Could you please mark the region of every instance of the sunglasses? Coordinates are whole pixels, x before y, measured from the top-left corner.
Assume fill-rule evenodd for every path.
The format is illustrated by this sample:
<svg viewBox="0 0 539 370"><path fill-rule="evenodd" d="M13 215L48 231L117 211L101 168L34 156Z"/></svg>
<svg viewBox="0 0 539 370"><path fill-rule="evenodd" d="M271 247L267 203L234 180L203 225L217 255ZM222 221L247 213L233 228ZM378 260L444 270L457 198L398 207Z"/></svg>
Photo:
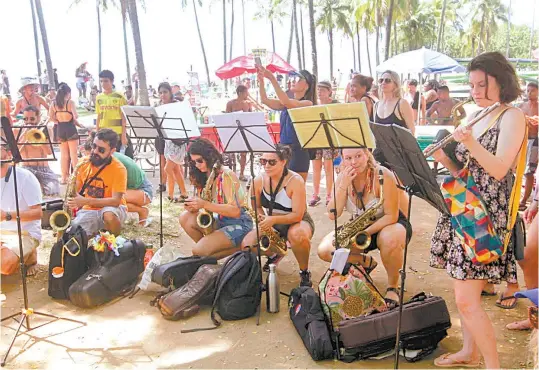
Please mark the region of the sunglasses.
<svg viewBox="0 0 539 370"><path fill-rule="evenodd" d="M262 166L266 166L264 165L268 164L272 167L276 165L277 164L277 160L276 159L272 159L268 160L263 158L262 157L259 161Z"/></svg>
<svg viewBox="0 0 539 370"><path fill-rule="evenodd" d="M22 119L26 122L33 122L37 121L37 118L35 117L25 117Z"/></svg>
<svg viewBox="0 0 539 370"><path fill-rule="evenodd" d="M92 144L92 150L93 150L97 149L98 153L103 154L105 154L106 150L106 148L99 146L95 145L97 144Z"/></svg>
<svg viewBox="0 0 539 370"><path fill-rule="evenodd" d="M197 158L197 159L190 161L193 163L203 164L204 163L204 159L201 158Z"/></svg>
<svg viewBox="0 0 539 370"><path fill-rule="evenodd" d="M394 81L393 80L389 78L380 78L378 81L379 84L383 84L384 83L389 84Z"/></svg>

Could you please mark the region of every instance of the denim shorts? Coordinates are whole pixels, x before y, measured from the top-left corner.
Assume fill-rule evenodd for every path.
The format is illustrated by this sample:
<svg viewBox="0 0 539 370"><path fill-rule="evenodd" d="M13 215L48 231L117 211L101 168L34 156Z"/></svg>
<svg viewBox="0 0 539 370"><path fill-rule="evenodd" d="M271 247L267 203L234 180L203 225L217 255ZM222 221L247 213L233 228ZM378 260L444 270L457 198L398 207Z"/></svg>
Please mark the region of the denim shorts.
<svg viewBox="0 0 539 370"><path fill-rule="evenodd" d="M241 213L239 218L232 218L224 216L216 219L216 230L223 232L232 243L235 247L239 247L245 236L252 230L253 226L253 220L242 207Z"/></svg>
<svg viewBox="0 0 539 370"><path fill-rule="evenodd" d="M149 198L150 202L153 198L153 186L147 177L145 177L144 180L138 190L142 190L146 195Z"/></svg>

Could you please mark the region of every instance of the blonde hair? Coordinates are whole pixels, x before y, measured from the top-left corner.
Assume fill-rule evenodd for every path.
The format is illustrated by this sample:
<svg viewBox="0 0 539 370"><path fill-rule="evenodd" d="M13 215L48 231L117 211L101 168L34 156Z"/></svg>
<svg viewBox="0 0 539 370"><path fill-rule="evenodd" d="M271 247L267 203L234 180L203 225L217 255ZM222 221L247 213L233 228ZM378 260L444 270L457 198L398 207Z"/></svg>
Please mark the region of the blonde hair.
<svg viewBox="0 0 539 370"><path fill-rule="evenodd" d="M393 92L393 97L401 98L402 94L401 83L399 75L394 71L389 70L385 70L382 74L379 75L382 76L385 74L390 74L391 78L391 79L395 84L395 89ZM382 84L380 84L378 88L379 89L378 93L380 98L385 98L382 91Z"/></svg>

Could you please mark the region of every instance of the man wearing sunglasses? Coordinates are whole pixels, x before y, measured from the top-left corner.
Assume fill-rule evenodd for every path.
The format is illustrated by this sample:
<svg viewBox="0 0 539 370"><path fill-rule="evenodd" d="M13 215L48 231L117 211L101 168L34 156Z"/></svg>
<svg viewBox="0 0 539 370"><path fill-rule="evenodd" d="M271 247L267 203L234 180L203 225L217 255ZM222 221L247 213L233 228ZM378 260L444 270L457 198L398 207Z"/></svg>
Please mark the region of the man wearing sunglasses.
<svg viewBox="0 0 539 370"><path fill-rule="evenodd" d="M24 167L35 175L40 184L43 195L50 196L56 195L60 192L58 177L49 167L48 161L31 161L22 163ZM22 156L25 160L32 159L44 159L51 155L51 146L47 141L44 143L29 143L29 138L27 134L31 128L26 128L21 134L19 142L25 144L20 146L20 151ZM27 106L23 111L24 126L37 126L41 119L40 111L35 106ZM48 129L41 127L42 133Z"/></svg>
<svg viewBox="0 0 539 370"><path fill-rule="evenodd" d="M127 204L124 196L127 188L127 171L124 165L117 159L113 155L116 149L119 139L118 135L112 129L100 129L95 135L90 156L82 159L84 163L78 167L76 175L76 196L68 199L68 206L72 209L77 209L76 218L72 221L73 225L77 224L83 227L89 237L104 229L116 235L120 233L121 227L127 216Z"/></svg>

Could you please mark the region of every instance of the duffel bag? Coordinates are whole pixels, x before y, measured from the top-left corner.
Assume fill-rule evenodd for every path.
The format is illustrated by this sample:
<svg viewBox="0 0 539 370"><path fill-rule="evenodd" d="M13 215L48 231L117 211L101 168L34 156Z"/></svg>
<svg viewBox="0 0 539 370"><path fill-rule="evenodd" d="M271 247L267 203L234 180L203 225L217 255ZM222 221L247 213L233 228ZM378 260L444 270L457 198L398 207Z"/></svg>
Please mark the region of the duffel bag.
<svg viewBox="0 0 539 370"><path fill-rule="evenodd" d="M171 262L155 267L152 273L152 282L156 283L164 287L179 288L188 282L194 275L199 268L201 266L206 264L213 265L217 264L217 259L213 257L189 256L191 257L181 257Z"/></svg>
<svg viewBox="0 0 539 370"><path fill-rule="evenodd" d="M119 255L117 256L111 251L107 249L103 252L97 252L91 248L87 250L88 254L94 258L94 263L92 267L69 287L69 298L74 305L83 308L97 307L114 299L133 288L143 270L144 266L145 244L139 240L130 240L123 243L122 247L118 248Z"/></svg>
<svg viewBox="0 0 539 370"><path fill-rule="evenodd" d="M299 287L293 289L290 294L289 303L289 314L292 321L305 346L314 361L316 361L333 358L334 351L330 334L320 303L320 299L314 290L310 287Z"/></svg>

